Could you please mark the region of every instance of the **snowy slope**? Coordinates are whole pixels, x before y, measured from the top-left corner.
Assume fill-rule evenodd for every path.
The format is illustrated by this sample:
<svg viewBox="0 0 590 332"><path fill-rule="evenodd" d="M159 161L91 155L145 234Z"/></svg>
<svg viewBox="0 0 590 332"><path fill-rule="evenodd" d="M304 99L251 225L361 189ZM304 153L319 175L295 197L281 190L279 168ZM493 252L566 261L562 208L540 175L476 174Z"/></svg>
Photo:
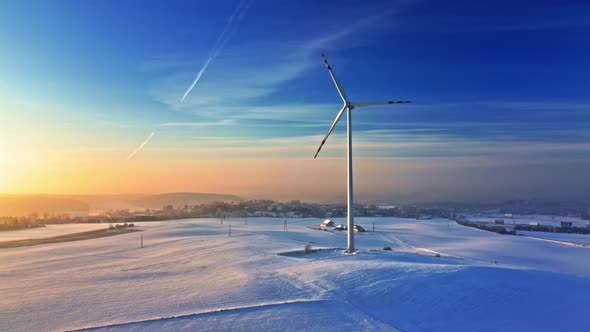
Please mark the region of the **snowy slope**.
<svg viewBox="0 0 590 332"><path fill-rule="evenodd" d="M44 227L40 227L28 229L9 231L4 231L0 232L0 242L27 239L38 239L59 236L69 234L89 231L108 228L109 224L91 223L86 224L49 224Z"/></svg>
<svg viewBox="0 0 590 332"><path fill-rule="evenodd" d="M145 248L139 248L139 233L82 241L0 250L0 331L55 331L91 328L110 331L177 330L315 330L492 331L553 330L586 331L590 329L590 317L585 314L586 300L590 295L590 272L586 263L590 257L590 249L513 236L504 236L461 226L441 220L421 221L390 218L359 218L357 222L370 230L375 222L376 232L357 235L357 246L362 249L355 255L347 255L340 249L325 250L307 255L277 255L302 249L309 240L315 248L343 248L346 241L346 235L314 230L304 227L322 220L289 220L289 232L283 232L283 219L227 219L222 226L218 220L204 219L142 223ZM393 248L392 252L377 250L387 245ZM228 238L228 226L232 223L232 236Z"/></svg>
<svg viewBox="0 0 590 332"><path fill-rule="evenodd" d="M590 245L590 234L576 234L560 233L546 232L524 231L518 231L518 234L535 238L541 239L545 239L558 241L567 242L573 245Z"/></svg>
<svg viewBox="0 0 590 332"><path fill-rule="evenodd" d="M561 222L572 222L572 225L576 227L585 227L589 224L589 220L584 220L578 217L559 216L539 215L519 215L509 218L504 217L504 216L500 214L495 216L467 216L467 219L471 221L494 224L496 219L502 219L506 225L512 225L521 224L528 225L531 221L543 225L549 225L557 227L561 226Z"/></svg>

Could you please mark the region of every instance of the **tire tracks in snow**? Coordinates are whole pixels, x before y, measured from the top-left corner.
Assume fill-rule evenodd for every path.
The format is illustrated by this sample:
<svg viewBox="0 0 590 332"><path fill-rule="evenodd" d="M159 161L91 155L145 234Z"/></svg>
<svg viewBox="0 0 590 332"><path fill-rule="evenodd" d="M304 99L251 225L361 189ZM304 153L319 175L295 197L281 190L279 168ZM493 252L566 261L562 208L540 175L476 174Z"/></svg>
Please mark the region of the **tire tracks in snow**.
<svg viewBox="0 0 590 332"><path fill-rule="evenodd" d="M420 254L426 252L437 255L439 255L442 257L453 258L470 262L477 263L479 265L492 266L497 266L498 264L484 260L476 259L458 255L454 255L441 252L425 248L417 247L407 242L402 240L388 232L381 232L382 237L389 241L396 243L409 250L415 253Z"/></svg>
<svg viewBox="0 0 590 332"><path fill-rule="evenodd" d="M158 318L134 321L110 324L100 326L86 327L72 330L68 330L68 332L90 331L108 328L114 328L130 326L136 324L159 322L163 323L168 320L185 319L197 318L222 313L227 313L245 311L256 309L261 309L272 308L285 305L325 302L330 300L322 299L296 299L283 301L261 303L252 305L230 307L207 311L175 316L163 317Z"/></svg>

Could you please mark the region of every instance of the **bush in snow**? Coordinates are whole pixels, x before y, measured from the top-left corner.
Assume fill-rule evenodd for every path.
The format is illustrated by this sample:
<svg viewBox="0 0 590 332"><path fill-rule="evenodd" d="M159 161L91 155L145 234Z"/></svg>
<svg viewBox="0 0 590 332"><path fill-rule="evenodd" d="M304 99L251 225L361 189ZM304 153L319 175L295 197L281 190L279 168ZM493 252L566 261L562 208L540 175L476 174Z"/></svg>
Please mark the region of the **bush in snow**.
<svg viewBox="0 0 590 332"><path fill-rule="evenodd" d="M312 247L310 242L309 242L305 244L304 248L304 252L307 253L311 253L312 251Z"/></svg>

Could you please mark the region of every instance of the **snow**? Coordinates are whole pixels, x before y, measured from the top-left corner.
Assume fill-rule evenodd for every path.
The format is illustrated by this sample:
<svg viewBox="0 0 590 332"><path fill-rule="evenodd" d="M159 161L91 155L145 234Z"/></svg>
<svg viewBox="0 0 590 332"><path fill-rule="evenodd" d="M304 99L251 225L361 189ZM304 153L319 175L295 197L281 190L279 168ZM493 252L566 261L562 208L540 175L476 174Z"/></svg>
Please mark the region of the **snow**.
<svg viewBox="0 0 590 332"><path fill-rule="evenodd" d="M590 234L579 234L571 233L573 234L563 233L546 232L528 231L518 231L518 234L539 239L544 239L565 242L574 245L578 244L583 245L590 245Z"/></svg>
<svg viewBox="0 0 590 332"><path fill-rule="evenodd" d="M535 222L541 225L561 226L561 222L572 222L572 226L579 227L586 227L590 223L588 220L584 220L578 217L560 216L538 215L516 215L510 218L505 217L502 215L496 215L492 216L467 216L467 220L476 222L480 222L494 224L496 219L502 219L507 226L519 224L528 225L532 222Z"/></svg>
<svg viewBox="0 0 590 332"><path fill-rule="evenodd" d="M521 236L506 236L462 226L443 220L420 221L394 218L356 218L357 223L370 230L375 223L375 232L357 233L355 238L359 253L345 254L346 233L313 230L305 226L321 224L321 219L288 219L288 232L283 232L283 218L225 219L223 226L217 219L198 219L140 223L141 232L89 240L0 250L0 331L55 331L89 329L102 331L221 330L295 330L328 331L334 330L427 331L551 331L555 330L590 331L590 316L586 315L586 301L590 294L590 249ZM318 251L310 254L278 255L300 251L309 240ZM143 234L145 248L139 248L139 234ZM394 251L381 251L384 246L391 246ZM232 237L228 236L228 224L232 226ZM344 223L344 219L334 218L334 223Z"/></svg>
<svg viewBox="0 0 590 332"><path fill-rule="evenodd" d="M31 239L37 239L46 238L76 233L108 228L109 224L93 223L89 223L87 224L50 224L43 227L10 231L4 231L0 232L0 242L16 240Z"/></svg>

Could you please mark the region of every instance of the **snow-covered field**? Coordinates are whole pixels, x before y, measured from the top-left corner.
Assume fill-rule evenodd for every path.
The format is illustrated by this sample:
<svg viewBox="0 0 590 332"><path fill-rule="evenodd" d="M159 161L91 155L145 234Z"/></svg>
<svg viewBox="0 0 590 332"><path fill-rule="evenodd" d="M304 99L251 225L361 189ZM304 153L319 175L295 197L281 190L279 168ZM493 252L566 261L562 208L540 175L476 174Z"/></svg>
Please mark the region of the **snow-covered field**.
<svg viewBox="0 0 590 332"><path fill-rule="evenodd" d="M590 246L590 234L576 234L560 233L548 232L526 231L518 231L518 234L540 239L545 239L549 240L566 242L572 245L586 245Z"/></svg>
<svg viewBox="0 0 590 332"><path fill-rule="evenodd" d="M17 240L32 239L38 239L52 237L69 234L89 231L108 228L109 224L91 223L86 224L51 224L44 227L39 227L28 229L9 231L4 231L0 232L0 242Z"/></svg>
<svg viewBox="0 0 590 332"><path fill-rule="evenodd" d="M562 222L572 222L572 226L579 227L586 227L590 222L579 218L564 216L536 215L519 215L509 218L507 218L502 215L497 215L493 216L466 216L469 221L480 222L494 224L496 219L504 220L504 222L507 226L519 224L527 225L530 223L537 223L540 225L549 225L559 227Z"/></svg>
<svg viewBox="0 0 590 332"><path fill-rule="evenodd" d="M59 331L89 328L101 331L251 330L318 331L354 330L407 331L590 331L590 317L587 313L587 301L590 296L590 249L519 236L506 236L461 226L445 220L420 221L394 218L357 218L358 223L370 230L375 223L376 233L357 234L356 240L359 253L347 255L341 249L322 250L308 255L277 255L300 250L310 240L314 248L344 248L346 235L308 229L306 225L319 224L319 219L289 220L288 232L283 232L283 219L227 219L222 226L218 220L202 219L141 223L142 232L89 240L0 250L0 331ZM140 233L144 238L145 248L139 248ZM233 235L228 238L228 226L231 222ZM381 251L384 246L391 246L394 251Z"/></svg>

